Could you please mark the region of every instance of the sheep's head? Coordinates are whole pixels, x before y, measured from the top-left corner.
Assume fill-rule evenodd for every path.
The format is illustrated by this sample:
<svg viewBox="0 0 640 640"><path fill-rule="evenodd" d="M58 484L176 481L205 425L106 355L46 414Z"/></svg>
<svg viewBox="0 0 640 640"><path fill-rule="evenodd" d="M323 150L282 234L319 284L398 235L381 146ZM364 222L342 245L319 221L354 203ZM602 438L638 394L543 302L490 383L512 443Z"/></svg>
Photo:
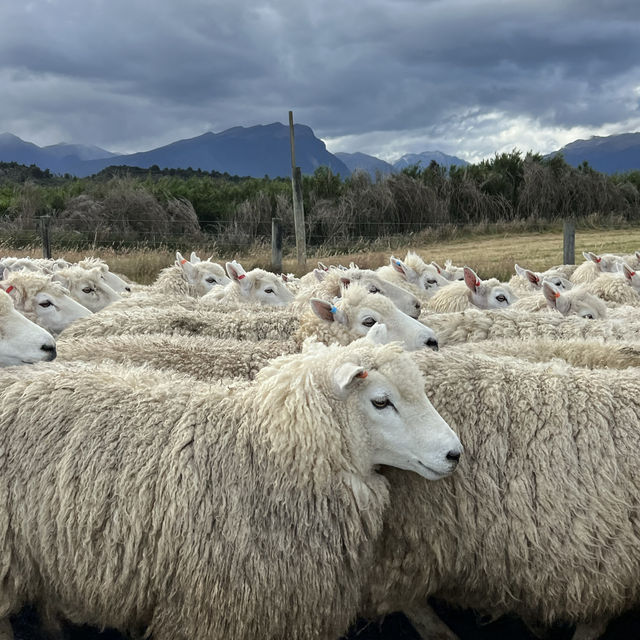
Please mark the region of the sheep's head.
<svg viewBox="0 0 640 640"><path fill-rule="evenodd" d="M620 270L628 283L636 292L640 294L640 274L633 269L626 263L621 263Z"/></svg>
<svg viewBox="0 0 640 640"><path fill-rule="evenodd" d="M117 293L121 293L125 291L130 292L131 290L130 286L121 278L114 273L110 272L108 264L99 258L88 257L78 263L78 266L88 270L95 268L100 269L102 278L107 285ZM64 266L59 266L58 268L67 268ZM68 262L66 266L70 266Z"/></svg>
<svg viewBox="0 0 640 640"><path fill-rule="evenodd" d="M102 277L102 268L96 267L88 270L78 266L56 271L52 277L53 281L61 283L69 292L72 298L91 311L96 312L104 308L113 302L120 300L121 296L108 286Z"/></svg>
<svg viewBox="0 0 640 640"><path fill-rule="evenodd" d="M176 252L176 264L181 268L182 276L187 283L192 286L195 292L196 296L202 296L215 287L220 286L224 287L231 281L220 264L209 261L202 261L193 252L191 255L192 261L187 260L178 252Z"/></svg>
<svg viewBox="0 0 640 640"><path fill-rule="evenodd" d="M451 260L445 260L445 265L444 270L440 265L434 261L431 262L431 265L435 267L439 274L440 275L450 281L464 281L464 268L453 265Z"/></svg>
<svg viewBox="0 0 640 640"><path fill-rule="evenodd" d="M272 306L286 306L293 301L294 295L278 275L259 269L254 269L247 273L237 261L226 262L226 269L232 284L238 288L242 297L252 302Z"/></svg>
<svg viewBox="0 0 640 640"><path fill-rule="evenodd" d="M558 311L564 315L576 315L583 318L590 319L601 319L606 317L606 306L602 300L588 293L582 287L577 287L569 291L562 292L546 279L543 283L543 292L548 304L550 308Z"/></svg>
<svg viewBox="0 0 640 640"><path fill-rule="evenodd" d="M22 313L31 320L55 335L59 333L76 320L91 315L91 311L80 304L69 296L69 291L59 283L51 281L50 277L43 274L20 272L5 272L2 282L3 288L9 292L16 309Z"/></svg>
<svg viewBox="0 0 640 640"><path fill-rule="evenodd" d="M517 264L515 264L515 270L517 275L528 283L530 289L540 291L542 290L542 284L544 280L549 281L562 291L571 289L573 285L570 281L553 271L542 272L535 272L531 270L522 268Z"/></svg>
<svg viewBox="0 0 640 640"><path fill-rule="evenodd" d="M427 297L433 296L439 290L443 287L449 284L449 280L441 276L433 265L428 265L415 253L409 251L404 262L391 255L390 263L394 270L398 273L409 283L424 291Z"/></svg>
<svg viewBox="0 0 640 640"><path fill-rule="evenodd" d="M601 272L617 272L617 266L621 261L620 257L613 254L601 254L599 255L592 252L583 252L583 255L587 261L590 261L597 265Z"/></svg>
<svg viewBox="0 0 640 640"><path fill-rule="evenodd" d="M470 292L470 299L473 304L478 307L484 309L504 308L510 305L517 299L508 285L503 284L494 278L484 281L479 279L473 270L468 267L464 267L465 283Z"/></svg>
<svg viewBox="0 0 640 640"><path fill-rule="evenodd" d="M30 320L14 309L11 297L12 287L4 282L0 286L0 367L34 363L40 361L52 361L56 356L55 340L47 331Z"/></svg>
<svg viewBox="0 0 640 640"><path fill-rule="evenodd" d="M397 341L402 343L407 350L417 350L427 348L438 350L438 344L436 336L432 329L401 311L387 297L370 294L366 286L353 284L343 291L342 297L330 301L313 298L310 302L312 310L320 320L330 324L340 342L345 343L368 334L372 328L380 324L385 324L387 341Z"/></svg>

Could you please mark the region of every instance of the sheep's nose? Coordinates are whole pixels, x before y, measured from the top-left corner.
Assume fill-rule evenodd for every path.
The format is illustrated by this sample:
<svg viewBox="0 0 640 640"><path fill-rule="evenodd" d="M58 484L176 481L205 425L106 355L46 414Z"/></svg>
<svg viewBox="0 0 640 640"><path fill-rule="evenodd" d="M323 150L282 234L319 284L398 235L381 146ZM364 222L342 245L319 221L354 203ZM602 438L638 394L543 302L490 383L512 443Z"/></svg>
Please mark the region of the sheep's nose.
<svg viewBox="0 0 640 640"><path fill-rule="evenodd" d="M451 450L446 454L446 459L453 463L457 464L459 462L461 455L461 451L459 450Z"/></svg>
<svg viewBox="0 0 640 640"><path fill-rule="evenodd" d="M131 292L131 288L127 286L127 287L124 288L125 291L130 292Z"/></svg>
<svg viewBox="0 0 640 640"><path fill-rule="evenodd" d="M433 338L429 338L425 341L425 345L431 349L435 351L439 351L438 341Z"/></svg>
<svg viewBox="0 0 640 640"><path fill-rule="evenodd" d="M421 303L418 301L417 301L414 306L415 306L415 309L419 311L421 308Z"/></svg>
<svg viewBox="0 0 640 640"><path fill-rule="evenodd" d="M41 350L48 354L48 360L52 360L56 358L57 354L56 346L54 345L48 344L44 343L46 344L41 345Z"/></svg>

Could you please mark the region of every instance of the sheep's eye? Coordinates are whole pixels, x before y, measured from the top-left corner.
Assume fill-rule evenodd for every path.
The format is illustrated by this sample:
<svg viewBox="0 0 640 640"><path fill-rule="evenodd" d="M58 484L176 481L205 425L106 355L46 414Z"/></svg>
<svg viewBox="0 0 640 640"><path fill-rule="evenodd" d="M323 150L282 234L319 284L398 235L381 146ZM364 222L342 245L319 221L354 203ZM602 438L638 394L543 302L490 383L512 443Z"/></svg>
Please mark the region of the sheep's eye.
<svg viewBox="0 0 640 640"><path fill-rule="evenodd" d="M373 285L372 284L369 288L369 292L373 294L379 293L380 291L380 289Z"/></svg>
<svg viewBox="0 0 640 640"><path fill-rule="evenodd" d="M44 302L39 303L39 306L46 308L52 306L53 303L51 301L47 300L43 301Z"/></svg>
<svg viewBox="0 0 640 640"><path fill-rule="evenodd" d="M82 289L82 293L83 291L86 295L87 294L94 292L94 289L90 287L86 287Z"/></svg>
<svg viewBox="0 0 640 640"><path fill-rule="evenodd" d="M268 288L263 290L265 291L263 292L270 294L274 293L274 290L272 288Z"/></svg>
<svg viewBox="0 0 640 640"><path fill-rule="evenodd" d="M434 279L427 279L426 282L430 285L436 284L436 280Z"/></svg>
<svg viewBox="0 0 640 640"><path fill-rule="evenodd" d="M372 399L371 402L373 406L377 409L381 410L389 406L393 406L389 399L387 398L384 398L380 399Z"/></svg>
<svg viewBox="0 0 640 640"><path fill-rule="evenodd" d="M375 319L371 317L366 317L362 322L363 325L367 327L371 327L375 325L376 324L376 320Z"/></svg>
<svg viewBox="0 0 640 640"><path fill-rule="evenodd" d="M582 317L589 319L594 319L593 315L591 314L586 314Z"/></svg>
<svg viewBox="0 0 640 640"><path fill-rule="evenodd" d="M209 283L214 283L217 281L214 278L210 277L208 278L206 278L206 282Z"/></svg>
<svg viewBox="0 0 640 640"><path fill-rule="evenodd" d="M502 302L506 302L506 297L503 295L498 295L496 298L497 301Z"/></svg>

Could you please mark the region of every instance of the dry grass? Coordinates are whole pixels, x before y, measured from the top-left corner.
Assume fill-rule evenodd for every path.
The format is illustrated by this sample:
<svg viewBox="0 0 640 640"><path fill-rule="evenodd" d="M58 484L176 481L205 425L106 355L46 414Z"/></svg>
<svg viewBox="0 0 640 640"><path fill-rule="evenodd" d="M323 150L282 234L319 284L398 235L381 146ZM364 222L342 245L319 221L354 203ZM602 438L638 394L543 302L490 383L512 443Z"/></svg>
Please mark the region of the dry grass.
<svg viewBox="0 0 640 640"><path fill-rule="evenodd" d="M562 262L563 239L561 231L546 232L506 233L449 240L432 240L414 237L405 242L394 239L383 248L384 242L377 243L377 250L331 255L321 251L308 259L308 271L320 260L327 264L349 264L352 260L361 267L376 268L387 263L392 253L402 258L408 249L416 250L426 261L434 260L441 263L448 259L459 265L470 265L483 278L494 276L504 280L512 275L514 262L537 271ZM162 268L173 263L176 253L167 249L115 251L111 249L99 249L91 254L105 259L114 272L121 273L139 283L151 283ZM640 228L620 229L592 229L576 231L576 262L582 262L582 251L587 250L598 252L629 253L640 249ZM263 245L258 245L236 254L213 253L212 259L222 262L235 258L248 269L256 267L269 268L271 258L270 247ZM301 275L304 271L298 268L293 250L284 259L283 270ZM65 251L61 257L76 262L90 254L86 251ZM11 251L3 248L1 254L40 257L39 251ZM183 255L188 256L193 249L202 257L210 256L205 247L184 247Z"/></svg>

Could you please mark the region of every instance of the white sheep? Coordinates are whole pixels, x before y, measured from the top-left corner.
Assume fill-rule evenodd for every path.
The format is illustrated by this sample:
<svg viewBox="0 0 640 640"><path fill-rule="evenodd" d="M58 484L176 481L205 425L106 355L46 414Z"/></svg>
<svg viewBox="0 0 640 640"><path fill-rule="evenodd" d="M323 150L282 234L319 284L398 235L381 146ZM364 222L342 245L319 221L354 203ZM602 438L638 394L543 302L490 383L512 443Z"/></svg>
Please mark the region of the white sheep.
<svg viewBox="0 0 640 640"><path fill-rule="evenodd" d="M19 367L0 371L0 547L3 559L0 592L3 630L10 634L8 618L29 600L62 618L162 640L182 638L245 640L318 640L339 637L356 615L381 526L390 488L376 465L398 466L432 480L446 477L455 470L462 451L458 438L427 401L420 372L398 345L376 346L363 339L347 347L313 345L305 353L281 357L260 371L255 381L229 386L198 382L190 377L138 368L60 364L41 365L23 375Z"/></svg>
<svg viewBox="0 0 640 640"><path fill-rule="evenodd" d="M110 304L121 299L121 296L108 286L103 277L103 272L101 268L97 267L88 270L79 266L74 266L58 270L51 276L52 281L61 283L69 292L70 296L89 310L95 313L106 307Z"/></svg>
<svg viewBox="0 0 640 640"><path fill-rule="evenodd" d="M436 408L461 436L466 453L457 473L442 483L427 485L415 477L392 470L385 474L391 483L391 505L385 516L384 536L378 541L379 557L371 577L370 607L380 613L421 606L432 593L455 605L473 608L496 617L506 613L517 614L532 626L557 623L591 625L596 638L607 619L640 604L640 478L635 457L640 446L640 379L632 371L576 368L565 365L529 363L516 359L422 351L412 355L427 376L425 390Z"/></svg>
<svg viewBox="0 0 640 640"><path fill-rule="evenodd" d="M293 308L302 312L307 309L309 302L312 298L332 299L341 295L341 291L352 283L357 283L368 288L370 293L379 294L388 298L402 311L413 318L418 318L421 310L421 303L415 295L405 289L386 280L373 270L351 268L346 270L333 269L319 272L323 275L312 284L307 284L297 295L293 303Z"/></svg>
<svg viewBox="0 0 640 640"><path fill-rule="evenodd" d="M434 261L430 262L436 269L440 275L448 280L453 281L464 280L464 269L465 268L453 265L451 259L446 259L444 268Z"/></svg>
<svg viewBox="0 0 640 640"><path fill-rule="evenodd" d="M607 307L601 299L589 293L587 289L581 286L566 290L560 290L547 280L543 280L542 294L530 295L519 299L510 307L515 311L533 312L546 311L556 311L565 316L574 315L582 318L593 319L603 319L607 317Z"/></svg>
<svg viewBox="0 0 640 640"><path fill-rule="evenodd" d="M627 263L622 263L621 268L621 272L613 273L604 273L594 280L585 286L588 291L594 295L609 303L614 303L618 305L626 305L636 307L640 306L640 273L636 272Z"/></svg>
<svg viewBox="0 0 640 640"><path fill-rule="evenodd" d="M105 261L99 258L91 257L87 257L83 260L78 262L78 266L88 270L96 268L100 269L103 279L109 287L117 293L127 292L131 291L130 283L128 283L116 274L110 271L109 266Z"/></svg>
<svg viewBox="0 0 640 640"><path fill-rule="evenodd" d="M416 253L409 251L403 261L391 256L389 265L380 267L377 271L381 278L403 287L424 301L429 299L443 288L449 285L450 281L441 275L436 267L430 264L426 264Z"/></svg>
<svg viewBox="0 0 640 640"><path fill-rule="evenodd" d="M41 361L50 361L56 357L56 343L51 334L14 309L13 303L10 294L6 293L4 287L11 288L4 283L0 288L0 367L24 364L29 364Z"/></svg>
<svg viewBox="0 0 640 640"><path fill-rule="evenodd" d="M613 254L596 254L592 252L583 252L586 261L577 267L571 276L571 281L575 284L588 284L597 278L603 273L617 271L617 266L621 261L621 257Z"/></svg>
<svg viewBox="0 0 640 640"><path fill-rule="evenodd" d="M515 295L519 297L541 292L543 280L549 281L558 289L562 291L571 289L573 285L568 279L557 273L552 270L541 272L535 272L531 270L522 268L517 264L515 264L516 275L511 278L508 284Z"/></svg>
<svg viewBox="0 0 640 640"><path fill-rule="evenodd" d="M239 262L226 262L226 269L230 282L225 287L213 289L203 296L202 303L222 308L227 305L250 304L255 304L271 306L286 306L292 302L294 296L280 277L272 273L256 268L247 273Z"/></svg>
<svg viewBox="0 0 640 640"><path fill-rule="evenodd" d="M162 293L195 297L201 297L216 287L224 287L229 283L229 279L221 266L215 262L203 261L196 257L196 262L186 260L180 252L176 252L176 261L173 265L162 270L150 288L155 293Z"/></svg>
<svg viewBox="0 0 640 640"><path fill-rule="evenodd" d="M475 307L486 309L503 308L509 306L517 299L508 285L501 283L496 279L480 280L473 270L468 267L464 267L465 282L454 282L435 294L427 303L427 308L432 311L441 312L453 312Z"/></svg>
<svg viewBox="0 0 640 640"><path fill-rule="evenodd" d="M69 291L57 282L53 282L49 276L40 273L23 270L12 272L6 270L3 274L2 287L11 296L15 308L27 318L45 329L55 336L74 322L93 315L91 311L69 296Z"/></svg>

